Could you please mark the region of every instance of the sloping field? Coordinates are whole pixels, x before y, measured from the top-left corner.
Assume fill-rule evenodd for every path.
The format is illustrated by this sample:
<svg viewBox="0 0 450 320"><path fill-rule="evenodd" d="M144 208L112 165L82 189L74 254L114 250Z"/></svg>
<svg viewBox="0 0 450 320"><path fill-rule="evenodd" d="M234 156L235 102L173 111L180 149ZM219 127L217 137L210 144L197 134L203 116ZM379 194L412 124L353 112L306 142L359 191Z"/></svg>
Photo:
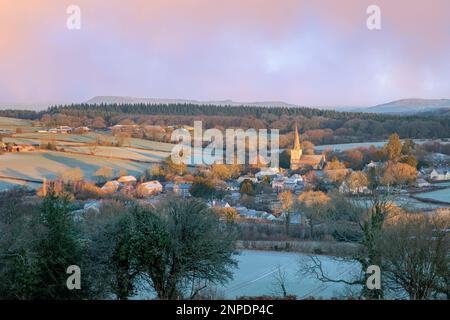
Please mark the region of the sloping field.
<svg viewBox="0 0 450 320"><path fill-rule="evenodd" d="M342 151L355 148L360 148L362 147L367 148L371 146L372 145L378 148L382 147L383 145L387 143L387 140L384 141L370 142L350 143L321 145L315 146L315 150L318 151L323 151L327 149L331 149L335 151ZM442 144L446 144L450 142L449 141L441 139L413 139L413 141L417 144L422 144L428 142L438 142ZM403 138L401 141L404 142Z"/></svg>
<svg viewBox="0 0 450 320"><path fill-rule="evenodd" d="M13 118L4 117L0 117L0 129L6 130L10 130L14 132L19 128L24 132L29 132L31 133L39 129L38 127L33 127L31 122L32 121Z"/></svg>
<svg viewBox="0 0 450 320"><path fill-rule="evenodd" d="M159 142L141 139L133 138L131 140L131 147L151 150L155 150L169 152L173 149L174 145L169 143Z"/></svg>
<svg viewBox="0 0 450 320"><path fill-rule="evenodd" d="M0 176L13 177L23 179L40 180L45 177L51 179L57 177L59 173L78 167L83 170L86 179L90 180L94 180L94 173L100 168L106 166L113 168L117 172L122 169L128 170L128 174L139 175L152 166L147 163L137 163L126 160L110 159L86 155L71 154L59 152L44 151L42 152L16 153L8 153L0 156ZM8 181L4 179L0 179L4 185L13 183L17 184L20 182Z"/></svg>
<svg viewBox="0 0 450 320"><path fill-rule="evenodd" d="M14 137L7 137L3 138L4 143L5 142L9 142L19 144L29 145L33 145L38 146L36 145L44 144L50 142L55 142L57 146L77 146L84 145L84 143L77 142L71 141L72 142L67 141L55 140L51 139L51 135L46 139L29 138L21 137L16 137L19 135L15 134Z"/></svg>
<svg viewBox="0 0 450 320"><path fill-rule="evenodd" d="M435 200L438 201L445 202L450 204L450 188L446 188L448 189L442 189L434 191L422 193L416 195L418 198Z"/></svg>
<svg viewBox="0 0 450 320"><path fill-rule="evenodd" d="M32 133L14 134L14 137L17 138L33 139L40 140L54 140L62 142L88 143L96 142L95 141L96 139L89 135L64 134L60 134L40 133L34 132Z"/></svg>
<svg viewBox="0 0 450 320"><path fill-rule="evenodd" d="M22 181L7 179L0 179L0 192L8 190L16 187L23 186L27 187L31 189L37 189L42 186L42 184L34 183L30 182Z"/></svg>
<svg viewBox="0 0 450 320"><path fill-rule="evenodd" d="M54 140L60 145L73 143L78 144L84 144L82 143L90 144L95 143L99 138L103 141L113 142L113 143L117 140L113 136L101 133L90 133L78 135L76 134L55 134L43 133L31 132L33 133L14 134L14 138L36 140L36 142L50 140ZM151 141L142 139L132 138L130 141L130 146L134 148L161 151L166 152L170 152L174 146L173 144Z"/></svg>
<svg viewBox="0 0 450 320"><path fill-rule="evenodd" d="M13 118L4 117L0 117L0 127L7 126L13 126L17 127L18 126L31 126L31 121Z"/></svg>
<svg viewBox="0 0 450 320"><path fill-rule="evenodd" d="M83 153L88 154L92 154L98 156L114 158L124 158L134 160L143 161L158 162L162 161L170 155L170 153L166 152L136 149L132 148L116 147L105 147L101 146L93 147L76 147L66 146L64 151Z"/></svg>

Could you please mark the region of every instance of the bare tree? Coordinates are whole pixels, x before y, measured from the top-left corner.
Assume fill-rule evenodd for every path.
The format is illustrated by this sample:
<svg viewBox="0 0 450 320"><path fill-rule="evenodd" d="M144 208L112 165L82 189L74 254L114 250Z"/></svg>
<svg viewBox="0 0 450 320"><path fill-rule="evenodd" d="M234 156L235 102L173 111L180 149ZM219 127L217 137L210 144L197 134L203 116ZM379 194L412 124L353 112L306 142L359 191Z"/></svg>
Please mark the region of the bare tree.
<svg viewBox="0 0 450 320"><path fill-rule="evenodd" d="M276 271L273 275L273 282L272 287L273 285L273 290L272 290L275 295L280 295L283 297L287 297L288 295L286 284L287 282L287 275L280 265L278 265Z"/></svg>
<svg viewBox="0 0 450 320"><path fill-rule="evenodd" d="M337 260L355 261L359 263L360 267L360 274L351 280L340 278L334 278L327 275L320 260L317 257L311 256L310 263L303 267L303 272L314 275L319 280L324 282L341 283L349 285L360 285L362 289L360 295L365 298L372 299L382 299L384 296L383 288L379 289L369 290L366 285L368 275L365 273L368 267L372 265L376 265L381 266L382 258L379 246L377 245L383 229L386 219L393 209L393 205L389 195L383 194L378 194L374 193L366 204L366 208L361 207L361 211L359 226L361 232L361 236L359 240L360 247L353 256L346 258L337 258Z"/></svg>
<svg viewBox="0 0 450 320"><path fill-rule="evenodd" d="M398 292L407 294L410 299L430 299L432 295L443 294L448 298L449 294L449 271L448 266L449 236L447 231L450 223L449 214L445 217L438 217L415 213L403 215L384 229L382 237L378 239L378 247L382 254L382 268L385 282L389 289Z"/></svg>

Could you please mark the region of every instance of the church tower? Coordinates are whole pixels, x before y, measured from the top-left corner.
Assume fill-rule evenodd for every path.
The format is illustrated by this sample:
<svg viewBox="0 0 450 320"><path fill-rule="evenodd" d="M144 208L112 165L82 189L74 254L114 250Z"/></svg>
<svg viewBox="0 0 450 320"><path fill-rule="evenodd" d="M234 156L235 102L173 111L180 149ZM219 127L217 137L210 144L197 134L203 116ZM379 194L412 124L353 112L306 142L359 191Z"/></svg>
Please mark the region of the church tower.
<svg viewBox="0 0 450 320"><path fill-rule="evenodd" d="M302 155L302 149L300 144L300 140L297 125L295 128L295 132L294 147L291 151L291 165L290 163L291 170L297 170L299 167L300 162Z"/></svg>

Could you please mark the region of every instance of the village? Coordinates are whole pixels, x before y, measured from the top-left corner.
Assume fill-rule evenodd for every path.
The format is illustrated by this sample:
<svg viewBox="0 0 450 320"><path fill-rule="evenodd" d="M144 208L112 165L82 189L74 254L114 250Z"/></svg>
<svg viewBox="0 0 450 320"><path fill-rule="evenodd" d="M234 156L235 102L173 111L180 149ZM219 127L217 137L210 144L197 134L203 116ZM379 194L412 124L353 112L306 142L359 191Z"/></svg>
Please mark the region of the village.
<svg viewBox="0 0 450 320"><path fill-rule="evenodd" d="M294 143L289 152L289 167L265 167L261 164L246 166L215 164L208 166L189 166L177 165L170 161L169 157L159 163L154 164L141 175L132 175L123 170L115 171L107 166L99 168L95 173L95 180L84 179L84 173L78 168L73 168L53 179L44 178L37 194L45 195L50 188L62 191L68 188L80 194L80 188L86 188L92 191L89 197L84 196L84 202L80 208L74 211L79 216L90 210L99 211L105 198L123 195L148 203L156 203L167 195L174 195L185 198L195 196L203 199L214 210L235 220L250 220L267 223L287 223L297 225L308 226L310 222L302 207L293 203L300 199L305 203L319 196L319 201L326 201L328 192L336 192L348 198L363 198L374 192L396 194L400 196L411 195L412 199L419 201L429 201L446 206L446 201L415 198L416 194L447 188L436 183L450 181L450 171L448 167L422 168L418 170L402 163L395 163L371 160L360 170L353 169L337 159L336 154L331 160L329 154L322 153L318 154L303 149L300 135L296 127L294 134ZM38 134L59 135L82 135L92 131L89 127L72 128L65 125L54 128L37 130ZM8 142L0 142L0 151L12 153L33 152L39 149L38 145L19 144ZM143 128L136 125L117 125L108 129L115 137L128 133L128 137L139 135ZM182 128L192 132L193 127L183 126L173 126L169 128L155 126L150 129L160 132ZM4 137L13 133L3 131Z"/></svg>

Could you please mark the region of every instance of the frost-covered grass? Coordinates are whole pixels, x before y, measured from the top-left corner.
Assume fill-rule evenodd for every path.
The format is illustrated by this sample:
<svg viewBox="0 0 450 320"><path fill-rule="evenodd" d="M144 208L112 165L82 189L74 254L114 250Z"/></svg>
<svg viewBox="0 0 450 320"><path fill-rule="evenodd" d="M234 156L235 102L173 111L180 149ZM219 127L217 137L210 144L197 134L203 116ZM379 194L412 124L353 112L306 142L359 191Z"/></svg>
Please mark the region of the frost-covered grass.
<svg viewBox="0 0 450 320"><path fill-rule="evenodd" d="M78 167L83 170L86 179L94 180L95 171L102 167L107 166L112 168L116 173L123 168L129 173L137 176L143 173L147 169L151 167L151 164L133 162L126 160L109 159L87 155L82 155L58 152L44 151L35 151L37 152L17 153L6 153L0 156L0 175L24 179L31 179L40 180L45 177L51 179L57 177L59 173L66 171L66 170Z"/></svg>
<svg viewBox="0 0 450 320"><path fill-rule="evenodd" d="M442 189L424 193L416 194L417 197L425 199L430 199L445 202L450 204L450 188L445 188L447 189Z"/></svg>
<svg viewBox="0 0 450 320"><path fill-rule="evenodd" d="M0 117L0 127L3 126L31 126L31 121L13 118L5 117Z"/></svg>
<svg viewBox="0 0 450 320"><path fill-rule="evenodd" d="M63 148L67 151L77 152L96 155L105 157L128 158L126 159L136 160L149 161L153 162L158 161L162 161L170 155L168 152L155 151L149 150L143 150L131 148L119 147L105 147L101 146L91 147L69 147L71 146Z"/></svg>

